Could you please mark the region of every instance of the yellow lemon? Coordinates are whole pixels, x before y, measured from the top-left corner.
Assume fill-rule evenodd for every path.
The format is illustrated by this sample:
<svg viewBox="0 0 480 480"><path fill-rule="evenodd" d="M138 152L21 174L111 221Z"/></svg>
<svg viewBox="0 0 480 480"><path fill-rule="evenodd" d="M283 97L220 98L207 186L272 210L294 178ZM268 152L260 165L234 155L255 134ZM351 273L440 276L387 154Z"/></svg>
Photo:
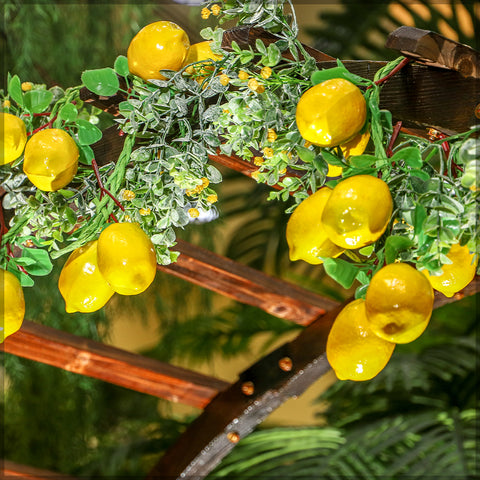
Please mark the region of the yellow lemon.
<svg viewBox="0 0 480 480"><path fill-rule="evenodd" d="M160 69L177 71L181 69L188 52L190 45L189 39L185 31L180 27L174 23L169 21L159 21L150 24L141 29L132 40L128 48L127 55L129 69L131 73L140 77L145 80L156 79L164 79L165 77L159 73Z"/></svg>
<svg viewBox="0 0 480 480"><path fill-rule="evenodd" d="M148 288L155 278L156 270L156 256L153 244L150 239L137 223L113 223L103 230L98 239L98 263L100 271L113 290L123 295L133 295L141 293Z"/></svg>
<svg viewBox="0 0 480 480"><path fill-rule="evenodd" d="M102 308L115 293L102 275L98 267L97 252L98 241L89 242L83 246L74 250L65 263L60 274L58 285L60 292L66 303L66 310L68 313L79 312L93 312Z"/></svg>
<svg viewBox="0 0 480 480"><path fill-rule="evenodd" d="M350 380L361 381L368 380L376 376L386 365L390 359L396 345L379 337L372 330L366 316L365 309L365 301L358 298L345 306L335 320L328 336L326 350L327 359L339 380Z"/></svg>
<svg viewBox="0 0 480 480"><path fill-rule="evenodd" d="M434 296L432 287L424 275L408 264L402 263L393 263L381 268L373 277L367 290L366 299L366 311L368 320L374 333L383 339L396 343L408 343L419 337L427 327L432 312Z"/></svg>
<svg viewBox="0 0 480 480"><path fill-rule="evenodd" d="M2 322L0 325L0 343L2 343L6 338L19 330L22 325L25 313L25 302L22 288L20 282L14 274L6 270L0 269L0 311L2 314Z"/></svg>
<svg viewBox="0 0 480 480"><path fill-rule="evenodd" d="M321 264L322 260L318 257L338 257L343 251L343 249L332 243L327 236L321 220L323 210L326 203L331 194L332 190L325 186L300 203L291 215L287 224L286 233L287 242L289 246L289 252L290 260L295 261L300 259L312 264Z"/></svg>
<svg viewBox="0 0 480 480"><path fill-rule="evenodd" d="M71 182L77 172L79 152L77 145L70 135L63 130L59 129L45 129L34 134L27 143L25 150L23 168L24 172L32 183L39 189L45 191L55 191L64 187Z"/></svg>
<svg viewBox="0 0 480 480"><path fill-rule="evenodd" d="M345 143L353 137L360 131L366 120L366 101L361 91L352 83L344 79L336 78L325 81L310 88L301 96L296 108L296 123L302 137L306 140L321 147L333 147Z"/></svg>
<svg viewBox="0 0 480 480"><path fill-rule="evenodd" d="M14 115L7 113L0 113L0 165L4 165L12 162L19 158L22 154L27 140L26 128L24 122L19 118Z"/></svg>
<svg viewBox="0 0 480 480"><path fill-rule="evenodd" d="M476 268L479 257L475 258L475 254L470 252L467 246L461 246L458 244L453 244L446 256L453 262L449 264L442 265L442 275L431 275L427 270L422 270L430 282L433 288L448 297L452 297L456 293L466 287L473 279L475 275Z"/></svg>
<svg viewBox="0 0 480 480"><path fill-rule="evenodd" d="M187 55L183 63L182 67L198 62L206 62L195 66L197 68L196 73L203 75L207 75L212 72L214 68L208 60L219 61L223 56L213 53L210 46L212 41L204 41L191 45L188 51Z"/></svg>
<svg viewBox="0 0 480 480"><path fill-rule="evenodd" d="M352 156L359 155L363 154L367 146L370 139L370 133L367 129L364 133L358 134L349 141L339 146L340 147L345 158L347 159Z"/></svg>
<svg viewBox="0 0 480 480"><path fill-rule="evenodd" d="M326 233L332 242L346 249L354 249L363 247L376 241L385 231L390 219L393 209L393 201L387 184L382 180L369 175L357 175L345 179L338 183L333 190L323 210L322 219Z"/></svg>

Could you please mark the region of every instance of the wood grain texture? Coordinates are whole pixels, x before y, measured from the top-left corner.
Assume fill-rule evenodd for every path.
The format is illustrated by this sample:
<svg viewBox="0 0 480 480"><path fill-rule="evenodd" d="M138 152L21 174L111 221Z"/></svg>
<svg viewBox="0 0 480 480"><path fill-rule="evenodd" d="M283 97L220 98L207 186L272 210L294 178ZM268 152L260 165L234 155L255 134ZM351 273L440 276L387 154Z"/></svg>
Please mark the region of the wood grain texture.
<svg viewBox="0 0 480 480"><path fill-rule="evenodd" d="M305 326L338 305L338 302L323 297L285 281L267 275L262 272L236 262L179 239L175 248L181 253L176 263L165 266L157 266L158 270L163 271L246 304L255 306L277 317L286 319Z"/></svg>
<svg viewBox="0 0 480 480"><path fill-rule="evenodd" d="M7 460L2 460L2 463L0 473L0 478L5 479L12 478L16 479L35 480L59 479L66 480L77 480L76 478L47 470L35 468Z"/></svg>
<svg viewBox="0 0 480 480"><path fill-rule="evenodd" d="M333 309L304 329L294 340L283 345L260 360L239 375L239 380L215 397L159 461L147 476L147 480L180 480L186 478L205 478L233 448L238 441L246 436L274 410L291 397L299 396L312 384L330 370L326 355L326 341L332 324L343 305ZM477 276L474 281L456 297L449 298L437 293L434 308L457 301L461 297L478 293L479 280ZM287 371L280 368L283 359L283 364L291 365L291 370ZM247 395L242 387L247 381L249 387Z"/></svg>
<svg viewBox="0 0 480 480"><path fill-rule="evenodd" d="M386 42L386 47L399 51L404 55L414 59L427 65L445 68L457 71L464 77L472 77L480 80L480 53L468 46L447 38L438 33L413 27L406 26L401 26L389 35Z"/></svg>
<svg viewBox="0 0 480 480"><path fill-rule="evenodd" d="M20 331L6 338L2 346L5 352L60 368L68 371L102 380L127 388L171 401L202 408L221 390L228 386L226 382L185 369L151 359L46 326L25 320Z"/></svg>

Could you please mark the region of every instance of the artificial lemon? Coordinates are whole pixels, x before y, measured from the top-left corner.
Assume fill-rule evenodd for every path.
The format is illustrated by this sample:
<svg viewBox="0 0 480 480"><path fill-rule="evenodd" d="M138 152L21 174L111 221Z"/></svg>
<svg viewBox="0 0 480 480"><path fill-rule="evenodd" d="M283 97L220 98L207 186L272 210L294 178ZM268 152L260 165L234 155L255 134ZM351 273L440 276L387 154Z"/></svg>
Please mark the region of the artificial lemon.
<svg viewBox="0 0 480 480"><path fill-rule="evenodd" d="M289 246L289 252L290 260L294 261L300 259L312 264L321 264L322 260L318 257L338 257L343 251L343 249L332 243L327 236L322 223L321 218L324 207L333 190L325 186L301 202L293 212L287 224L286 233L287 242Z"/></svg>
<svg viewBox="0 0 480 480"><path fill-rule="evenodd" d="M153 282L156 272L156 256L153 244L150 239L137 223L113 223L103 230L98 239L98 263L100 271L113 290L124 295L134 295L143 292Z"/></svg>
<svg viewBox="0 0 480 480"><path fill-rule="evenodd" d="M159 70L172 70L177 71L181 69L188 52L190 45L189 39L185 31L180 27L174 23L169 21L159 21L150 24L141 29L132 40L128 48L127 55L129 69L131 73L140 77L145 80L156 79L164 79L165 77L159 73Z"/></svg>
<svg viewBox="0 0 480 480"><path fill-rule="evenodd" d="M430 282L433 288L448 297L452 297L456 293L466 287L473 279L475 275L476 268L478 261L474 253L471 253L466 245L462 246L458 244L453 244L446 256L453 262L450 264L444 264L442 267L442 275L432 275L426 270L422 270Z"/></svg>
<svg viewBox="0 0 480 480"><path fill-rule="evenodd" d="M16 116L8 113L0 113L0 165L4 165L14 161L20 157L24 149L27 139L26 128L24 122Z"/></svg>
<svg viewBox="0 0 480 480"><path fill-rule="evenodd" d="M322 219L326 233L332 242L346 249L354 249L363 247L376 241L384 232L389 222L393 207L393 201L387 184L382 180L369 175L356 175L345 179L338 183L333 190L323 210Z"/></svg>
<svg viewBox="0 0 480 480"><path fill-rule="evenodd" d="M14 274L6 270L0 269L0 310L2 314L2 322L0 325L0 344L4 341L6 337L18 331L22 325L25 313L25 304L23 292L20 282Z"/></svg>
<svg viewBox="0 0 480 480"><path fill-rule="evenodd" d="M67 313L80 312L93 312L102 308L115 293L102 275L98 267L97 254L97 248L98 242L95 240L88 243L81 247L74 250L65 263L60 274L58 285L60 292L65 301Z"/></svg>
<svg viewBox="0 0 480 480"><path fill-rule="evenodd" d="M39 189L45 191L55 191L64 187L71 182L77 172L79 152L77 145L70 135L63 130L59 129L45 129L34 134L27 143L25 150L23 168L24 172L32 183Z"/></svg>
<svg viewBox="0 0 480 480"><path fill-rule="evenodd" d="M426 277L410 265L403 263L393 263L381 268L373 277L367 290L366 299L366 314L371 327L375 334L384 339L396 343L408 343L419 337L428 325L432 313L434 296L432 288Z"/></svg>
<svg viewBox="0 0 480 480"><path fill-rule="evenodd" d="M360 131L366 120L366 101L361 91L352 83L342 78L336 78L325 81L310 88L301 96L296 108L296 122L300 133L305 140L322 147L333 147L345 143L353 137Z"/></svg>
<svg viewBox="0 0 480 480"><path fill-rule="evenodd" d="M340 147L344 157L347 159L352 156L356 155L360 155L364 152L366 148L370 138L370 134L368 130L361 134L358 134L349 141L339 146ZM343 167L329 164L328 167L327 177L336 177L341 175L343 171Z"/></svg>
<svg viewBox="0 0 480 480"><path fill-rule="evenodd" d="M220 60L223 56L213 53L210 47L212 41L205 41L191 45L189 49L186 57L183 63L183 67L192 64L199 62L205 62L197 66L199 70L193 70L197 73L201 75L207 75L215 69L208 60L216 61Z"/></svg>
<svg viewBox="0 0 480 480"><path fill-rule="evenodd" d="M366 316L365 309L365 300L357 299L346 305L339 314L335 320L328 336L326 350L327 359L339 380L352 380L359 381L368 380L376 376L386 365L390 359L396 345L379 337L372 330Z"/></svg>

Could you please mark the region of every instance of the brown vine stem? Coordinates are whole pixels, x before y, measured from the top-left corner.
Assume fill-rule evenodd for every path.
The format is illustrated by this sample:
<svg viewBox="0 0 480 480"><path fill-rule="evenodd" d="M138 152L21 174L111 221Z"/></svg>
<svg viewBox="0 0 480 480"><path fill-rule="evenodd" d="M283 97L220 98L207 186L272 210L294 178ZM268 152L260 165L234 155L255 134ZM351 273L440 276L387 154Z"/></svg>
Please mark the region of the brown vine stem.
<svg viewBox="0 0 480 480"><path fill-rule="evenodd" d="M393 146L397 138L402 127L402 121L398 121L395 126L392 133L386 152L387 158L389 158L393 156Z"/></svg>
<svg viewBox="0 0 480 480"><path fill-rule="evenodd" d="M41 126L31 132L26 135L30 136L33 135L38 132L44 129L49 128L52 126L57 117L57 115L55 115L51 120L44 125Z"/></svg>
<svg viewBox="0 0 480 480"><path fill-rule="evenodd" d="M115 196L105 188L101 179L98 165L95 159L92 159L92 167L94 171L95 176L100 189L100 199L102 199L104 194L108 195L123 212L125 210L123 206ZM111 220L118 223L118 220L112 212L110 215Z"/></svg>
<svg viewBox="0 0 480 480"><path fill-rule="evenodd" d="M383 77L379 79L374 82L377 86L382 84L384 83L404 67L410 62L409 58L405 57L393 70Z"/></svg>

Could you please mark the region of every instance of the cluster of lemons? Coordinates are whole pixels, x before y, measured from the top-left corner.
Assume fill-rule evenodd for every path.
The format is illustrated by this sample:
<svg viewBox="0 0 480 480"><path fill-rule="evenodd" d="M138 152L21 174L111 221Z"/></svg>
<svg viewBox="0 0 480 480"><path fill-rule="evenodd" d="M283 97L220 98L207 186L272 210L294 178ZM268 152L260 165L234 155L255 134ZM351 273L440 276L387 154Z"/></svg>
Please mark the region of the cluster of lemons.
<svg viewBox="0 0 480 480"><path fill-rule="evenodd" d="M327 340L327 358L339 379L368 380L377 375L387 364L397 343L407 343L419 337L427 326L432 312L435 289L448 296L452 296L471 282L475 274L476 264L475 256L467 247L454 244L447 256L452 263L444 265L440 276L435 276L424 270L420 271L407 263L393 263L382 267L374 275L368 287L365 299L358 299L348 304L336 318ZM287 225L286 233L291 260L303 260L312 264L321 264L324 258L334 258L349 250L358 249L376 242L386 230L392 218L393 200L388 186L382 179L369 175L356 175L341 180L333 189L323 187L303 201L292 214ZM361 154L368 142L367 132L360 133L366 120L366 103L361 91L349 81L337 78L325 81L307 90L299 101L296 113L297 126L304 139L321 147L341 147L347 159L345 146L356 144L356 155Z"/></svg>

